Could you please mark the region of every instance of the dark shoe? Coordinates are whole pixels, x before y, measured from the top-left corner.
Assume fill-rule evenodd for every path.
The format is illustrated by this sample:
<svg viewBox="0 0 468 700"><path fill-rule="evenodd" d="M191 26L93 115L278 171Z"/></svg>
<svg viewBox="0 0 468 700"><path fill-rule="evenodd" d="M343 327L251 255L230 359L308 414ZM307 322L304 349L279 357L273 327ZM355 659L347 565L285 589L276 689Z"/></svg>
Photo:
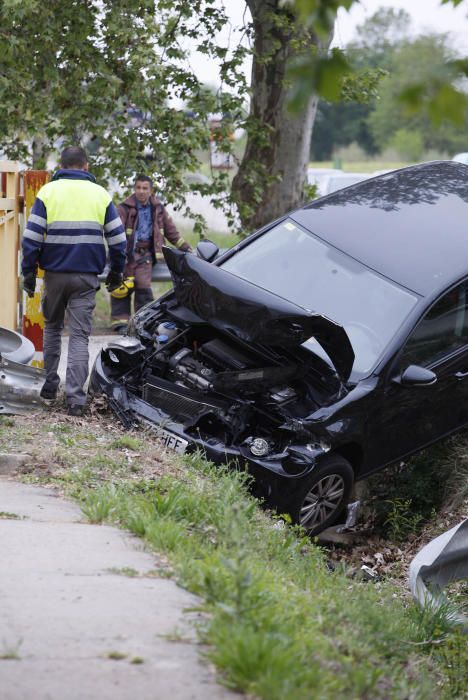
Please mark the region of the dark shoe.
<svg viewBox="0 0 468 700"><path fill-rule="evenodd" d="M68 415L76 417L79 417L83 415L84 411L84 405L72 404L68 406Z"/></svg>
<svg viewBox="0 0 468 700"><path fill-rule="evenodd" d="M46 400L55 400L57 396L57 389L48 389L44 386L43 386L40 392L40 397Z"/></svg>

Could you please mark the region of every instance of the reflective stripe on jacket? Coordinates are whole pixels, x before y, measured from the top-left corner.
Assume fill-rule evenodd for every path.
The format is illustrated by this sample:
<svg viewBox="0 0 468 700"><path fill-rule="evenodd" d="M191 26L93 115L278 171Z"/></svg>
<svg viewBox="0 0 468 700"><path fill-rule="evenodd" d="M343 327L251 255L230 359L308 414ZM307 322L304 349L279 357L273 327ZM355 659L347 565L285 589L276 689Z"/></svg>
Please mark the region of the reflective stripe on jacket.
<svg viewBox="0 0 468 700"><path fill-rule="evenodd" d="M43 269L61 272L78 272L99 274L103 271L106 261L105 238L109 247L110 266L113 271L122 273L125 262L126 238L123 226L117 211L105 189L95 183L94 178L85 171L73 170L64 170L57 173L59 177L41 188L33 205L23 237L23 275L35 270L38 263Z"/></svg>

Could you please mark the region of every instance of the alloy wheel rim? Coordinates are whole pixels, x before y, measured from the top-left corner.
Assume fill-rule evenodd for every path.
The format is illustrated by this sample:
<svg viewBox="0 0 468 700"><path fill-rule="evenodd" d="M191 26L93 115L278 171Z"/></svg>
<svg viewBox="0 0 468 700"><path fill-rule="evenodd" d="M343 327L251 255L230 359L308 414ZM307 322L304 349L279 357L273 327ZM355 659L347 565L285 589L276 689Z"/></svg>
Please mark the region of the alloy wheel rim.
<svg viewBox="0 0 468 700"><path fill-rule="evenodd" d="M337 474L332 474L323 478L314 485L305 497L300 513L300 523L304 528L309 529L320 525L328 519L340 504L344 494L345 486L343 478Z"/></svg>

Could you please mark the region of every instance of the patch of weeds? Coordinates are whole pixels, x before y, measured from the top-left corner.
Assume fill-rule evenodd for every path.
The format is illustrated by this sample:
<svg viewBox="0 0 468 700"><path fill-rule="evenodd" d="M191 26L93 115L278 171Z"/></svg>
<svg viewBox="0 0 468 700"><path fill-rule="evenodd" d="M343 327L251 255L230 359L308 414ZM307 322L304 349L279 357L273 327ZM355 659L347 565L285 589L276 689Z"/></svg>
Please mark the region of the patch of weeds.
<svg viewBox="0 0 468 700"><path fill-rule="evenodd" d="M145 577L152 578L172 578L174 574L173 568L165 567L161 567L159 568L155 568L148 571L144 574Z"/></svg>
<svg viewBox="0 0 468 700"><path fill-rule="evenodd" d="M243 473L209 465L196 455L185 460L184 482L172 476L118 488L112 495L112 519L143 538L160 552L169 554L177 578L190 590L203 598L205 611L209 612L200 631L203 640L210 645L209 657L222 669L230 686L269 700L281 700L285 697L333 699L341 697L405 698L409 694L421 699L428 695L435 681L426 649L415 646L418 662L410 679L406 679L408 654L402 640L415 641L419 638L403 607L392 597L394 590L382 582L378 586L353 583L340 572L327 571L325 556L298 528L275 528L272 520L258 508L257 502L247 492L248 477ZM105 500L109 500L108 486L95 490Z"/></svg>
<svg viewBox="0 0 468 700"><path fill-rule="evenodd" d="M52 432L53 432L58 435L69 434L73 432L73 428L70 424L64 423L55 423L51 426Z"/></svg>
<svg viewBox="0 0 468 700"><path fill-rule="evenodd" d="M111 514L115 511L117 490L113 485L87 492L81 507L82 511L89 521L94 524L99 524L109 519Z"/></svg>
<svg viewBox="0 0 468 700"><path fill-rule="evenodd" d="M468 649L466 634L463 634L459 629L450 634L441 646L434 651L434 654L446 669L446 685L448 692L450 698L460 698L464 697L467 689Z"/></svg>
<svg viewBox="0 0 468 700"><path fill-rule="evenodd" d="M114 448L118 449L121 448L125 448L134 451L138 451L144 448L144 443L141 439L131 435L125 434L114 440L109 444L109 448Z"/></svg>
<svg viewBox="0 0 468 700"><path fill-rule="evenodd" d="M94 470L94 469L99 470L118 471L121 469L127 467L120 461L118 461L110 457L106 454L98 454L88 459L88 465L89 469Z"/></svg>
<svg viewBox="0 0 468 700"><path fill-rule="evenodd" d="M174 628L174 629L167 633L159 635L161 638L171 642L191 642L190 638L183 634L178 628Z"/></svg>
<svg viewBox="0 0 468 700"><path fill-rule="evenodd" d="M116 660L118 661L126 659L128 656L128 654L117 651L111 651L106 654L106 658L110 659L111 660Z"/></svg>
<svg viewBox="0 0 468 700"><path fill-rule="evenodd" d="M456 438L452 441L450 451L441 466L443 472L447 474L443 492L445 502L455 507L461 504L468 496L468 443L466 439L460 438Z"/></svg>
<svg viewBox="0 0 468 700"><path fill-rule="evenodd" d="M2 415L0 415L0 429L3 428L10 428L15 426L15 422L12 418Z"/></svg>
<svg viewBox="0 0 468 700"><path fill-rule="evenodd" d="M87 498L87 497L96 486L99 480L98 475L88 466L80 468L72 464L67 464L66 461L64 466L69 467L53 477L53 481L59 482L65 489L69 495L81 501ZM61 459L62 464L65 463Z"/></svg>
<svg viewBox="0 0 468 700"><path fill-rule="evenodd" d="M428 599L424 605L416 605L411 608L410 616L415 624L415 636L418 642L423 643L432 644L441 642L448 634L454 630L454 617L457 613L457 608L452 602L447 600L437 603Z"/></svg>
<svg viewBox="0 0 468 700"><path fill-rule="evenodd" d="M120 568L116 567L112 567L106 570L111 573L120 575L133 578L135 577L139 577L140 573L135 569L131 567L122 567Z"/></svg>
<svg viewBox="0 0 468 700"><path fill-rule="evenodd" d="M24 519L22 518L24 517L14 513L4 511L0 511L0 519L17 520Z"/></svg>
<svg viewBox="0 0 468 700"><path fill-rule="evenodd" d="M77 442L74 437L73 437L69 435L62 435L62 434L58 436L58 440L60 444L67 448L72 448L76 446Z"/></svg>
<svg viewBox="0 0 468 700"><path fill-rule="evenodd" d="M303 700L315 697L325 700L334 700L338 697L402 700L409 697L419 700L430 696L441 677L447 685L446 699L450 697L450 684L443 657L433 655L433 645L427 645L428 623L410 616L393 588L385 582L371 585L350 580L340 569L330 573L326 565L326 556L300 529L287 526L279 528L248 493L249 476L242 472L207 464L198 453L178 462L174 473L158 479L122 481L118 474L104 473L110 484L98 486L96 468L86 475L86 468L74 477L73 488L83 504L83 512L94 522L112 521L143 538L163 556L167 555L171 565L156 569L156 575L169 575L172 568L178 581L202 598L202 623L199 628L200 637L209 645L209 657L223 670L226 681L231 687L266 700L282 700L286 697Z"/></svg>
<svg viewBox="0 0 468 700"><path fill-rule="evenodd" d="M447 498L447 487L455 468L454 456L460 453L458 437L437 444L419 453L404 464L390 467L367 480L369 493L372 494L370 501L366 503L366 509L371 511L375 526L384 536L400 540L407 538L409 534L417 535L425 524L443 504Z"/></svg>
<svg viewBox="0 0 468 700"><path fill-rule="evenodd" d="M187 538L187 533L186 524L173 521L161 518L153 521L146 527L145 536L156 550L163 549L167 552L173 552L182 546L186 544Z"/></svg>
<svg viewBox="0 0 468 700"><path fill-rule="evenodd" d="M384 524L388 536L395 542L400 543L406 540L410 534L417 532L418 526L423 519L421 515L414 512L412 499L405 499L398 498L385 501L389 508Z"/></svg>
<svg viewBox="0 0 468 700"><path fill-rule="evenodd" d="M130 661L130 663L136 665L140 665L144 663L145 662L143 658L138 656L134 656Z"/></svg>
<svg viewBox="0 0 468 700"><path fill-rule="evenodd" d="M456 607L462 614L468 615L468 580L464 579L458 581L452 582L444 588L444 594Z"/></svg>
<svg viewBox="0 0 468 700"><path fill-rule="evenodd" d="M20 444L24 447L29 444L34 440L34 436L32 432L28 427L19 425L12 421L11 423L0 427L0 449L10 452L17 451Z"/></svg>
<svg viewBox="0 0 468 700"><path fill-rule="evenodd" d="M415 623L416 636L419 640L419 644L425 646L430 654L445 671L445 678L444 683L446 690L446 697L457 699L462 697L467 688L468 648L466 637L460 626L455 620L457 615L460 611L452 601L447 600L439 604L435 605L429 601L423 606L416 606L411 609L410 615Z"/></svg>
<svg viewBox="0 0 468 700"><path fill-rule="evenodd" d="M21 658L19 654L19 650L23 641L21 638L19 641L14 644L8 644L4 640L0 649L0 660L18 660Z"/></svg>

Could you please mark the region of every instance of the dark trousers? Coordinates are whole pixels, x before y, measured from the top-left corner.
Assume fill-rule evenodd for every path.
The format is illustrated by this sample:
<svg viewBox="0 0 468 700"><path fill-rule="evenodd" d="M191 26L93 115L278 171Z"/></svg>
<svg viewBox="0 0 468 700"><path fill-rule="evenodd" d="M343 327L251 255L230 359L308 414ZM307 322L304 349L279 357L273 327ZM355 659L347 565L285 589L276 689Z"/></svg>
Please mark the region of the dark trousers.
<svg viewBox="0 0 468 700"><path fill-rule="evenodd" d="M59 387L60 379L57 373L61 351L61 336L64 326L65 310L68 316L69 340L65 388L68 405L85 405L86 395L83 388L87 378L89 369L89 359L88 344L92 323L92 316L95 306L95 295L100 285L96 274L66 273L44 271L44 292L42 300L42 308L45 320L44 339L44 364L46 372L46 379L44 387L48 390L54 391Z"/></svg>
<svg viewBox="0 0 468 700"><path fill-rule="evenodd" d="M134 308L135 312L140 308L154 299L151 283L152 279L152 254L150 249L140 253L137 249L134 253L132 262L127 262L124 273L125 277L133 276L135 278L134 283ZM116 299L111 296L111 322L116 325L118 322L125 323L129 320L131 313L131 295L121 299Z"/></svg>

